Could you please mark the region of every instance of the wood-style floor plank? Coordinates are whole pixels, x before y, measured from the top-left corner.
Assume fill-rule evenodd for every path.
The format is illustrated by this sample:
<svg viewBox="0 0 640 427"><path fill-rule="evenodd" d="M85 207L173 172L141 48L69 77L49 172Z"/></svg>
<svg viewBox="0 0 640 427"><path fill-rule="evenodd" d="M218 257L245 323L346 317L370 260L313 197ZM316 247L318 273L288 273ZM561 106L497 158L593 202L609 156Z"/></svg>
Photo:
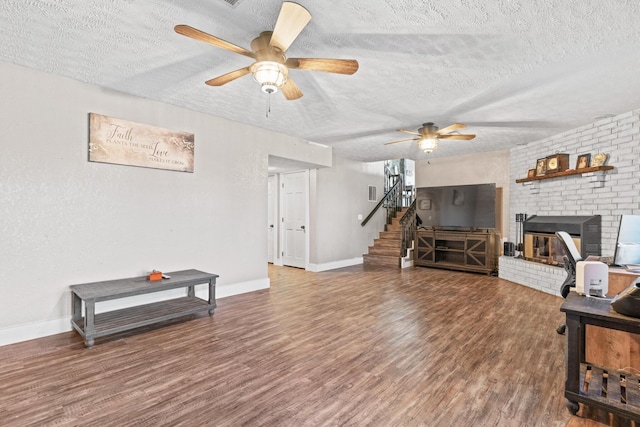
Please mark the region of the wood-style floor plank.
<svg viewBox="0 0 640 427"><path fill-rule="evenodd" d="M75 331L0 348L0 424L6 426L126 426L565 426L571 418L564 405L564 338L554 332L563 319L559 309L562 299L493 277L425 268L399 270L353 267L316 274L292 268L270 266L271 289L220 299L214 317L192 315L189 322L178 321L96 340L94 349L85 350L82 339Z"/></svg>

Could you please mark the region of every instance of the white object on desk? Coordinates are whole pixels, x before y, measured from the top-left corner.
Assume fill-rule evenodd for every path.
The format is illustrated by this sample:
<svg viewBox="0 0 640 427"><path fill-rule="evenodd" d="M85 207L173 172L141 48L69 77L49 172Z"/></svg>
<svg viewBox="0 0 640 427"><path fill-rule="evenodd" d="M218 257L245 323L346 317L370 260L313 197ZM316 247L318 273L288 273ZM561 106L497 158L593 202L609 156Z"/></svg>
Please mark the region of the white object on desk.
<svg viewBox="0 0 640 427"><path fill-rule="evenodd" d="M629 264L625 266L625 268L626 270L633 273L640 273L640 265L636 264Z"/></svg>
<svg viewBox="0 0 640 427"><path fill-rule="evenodd" d="M579 261L576 265L576 292L581 295L604 296L608 293L608 266L604 263L596 261Z"/></svg>

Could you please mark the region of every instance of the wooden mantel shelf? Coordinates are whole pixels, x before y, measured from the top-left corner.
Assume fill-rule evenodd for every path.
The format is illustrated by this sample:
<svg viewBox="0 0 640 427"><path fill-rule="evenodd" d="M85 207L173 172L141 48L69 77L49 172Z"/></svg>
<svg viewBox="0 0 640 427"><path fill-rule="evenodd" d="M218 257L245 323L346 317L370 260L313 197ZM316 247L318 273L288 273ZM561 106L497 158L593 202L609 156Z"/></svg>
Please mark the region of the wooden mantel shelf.
<svg viewBox="0 0 640 427"><path fill-rule="evenodd" d="M561 177L575 175L580 175L592 172L605 171L614 169L614 166L597 166L593 167L584 168L579 170L570 169L565 171L539 176L516 179L516 183L521 183L540 180L543 180Z"/></svg>

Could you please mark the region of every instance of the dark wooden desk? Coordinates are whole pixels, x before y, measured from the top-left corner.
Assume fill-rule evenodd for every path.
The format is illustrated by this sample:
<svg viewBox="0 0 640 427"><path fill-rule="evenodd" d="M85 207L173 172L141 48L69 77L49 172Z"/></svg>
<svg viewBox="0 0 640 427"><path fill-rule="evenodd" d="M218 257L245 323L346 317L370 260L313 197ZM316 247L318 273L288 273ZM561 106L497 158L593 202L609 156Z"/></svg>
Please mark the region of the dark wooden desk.
<svg viewBox="0 0 640 427"><path fill-rule="evenodd" d="M640 421L640 376L634 375L626 371L592 363L585 358L586 325L636 334L640 333L640 319L624 316L617 313L610 307L610 300L599 299L581 296L572 291L561 307L561 311L566 313L567 338L565 396L568 402L567 406L571 413L575 414L579 408L578 402L605 410L633 420Z"/></svg>
<svg viewBox="0 0 640 427"><path fill-rule="evenodd" d="M593 363L603 366L619 369L631 367L640 372L640 335L632 334L626 332L589 325L586 331L586 359ZM636 273L631 273L623 268L615 267L609 267L609 277L608 296L614 296L625 289L634 282L640 275Z"/></svg>
<svg viewBox="0 0 640 427"><path fill-rule="evenodd" d="M171 278L158 281L148 281L147 276L75 285L71 286L72 306L72 326L85 340L86 348L92 348L95 338L192 314L202 311L208 311L211 317L216 306L215 297L215 284L217 275L195 270L185 270L167 273ZM168 290L187 287L186 297L178 298L95 314L95 303L99 302ZM195 296L195 285L208 284L209 297L206 301ZM83 302L85 314L83 318L82 311Z"/></svg>

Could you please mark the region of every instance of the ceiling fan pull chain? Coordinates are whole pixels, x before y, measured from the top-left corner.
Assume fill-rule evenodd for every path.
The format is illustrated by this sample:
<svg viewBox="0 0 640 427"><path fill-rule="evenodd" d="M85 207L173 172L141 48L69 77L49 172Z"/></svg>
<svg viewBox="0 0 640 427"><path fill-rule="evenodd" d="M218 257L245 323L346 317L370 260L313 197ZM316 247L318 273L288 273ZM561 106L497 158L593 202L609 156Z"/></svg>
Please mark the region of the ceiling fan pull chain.
<svg viewBox="0 0 640 427"><path fill-rule="evenodd" d="M270 104L270 99L271 93L268 93L267 96L267 105L266 114L266 118L269 118L269 115L271 111Z"/></svg>
<svg viewBox="0 0 640 427"><path fill-rule="evenodd" d="M268 92L267 102L267 106L266 117L269 118L271 111L271 97L273 92Z"/></svg>

